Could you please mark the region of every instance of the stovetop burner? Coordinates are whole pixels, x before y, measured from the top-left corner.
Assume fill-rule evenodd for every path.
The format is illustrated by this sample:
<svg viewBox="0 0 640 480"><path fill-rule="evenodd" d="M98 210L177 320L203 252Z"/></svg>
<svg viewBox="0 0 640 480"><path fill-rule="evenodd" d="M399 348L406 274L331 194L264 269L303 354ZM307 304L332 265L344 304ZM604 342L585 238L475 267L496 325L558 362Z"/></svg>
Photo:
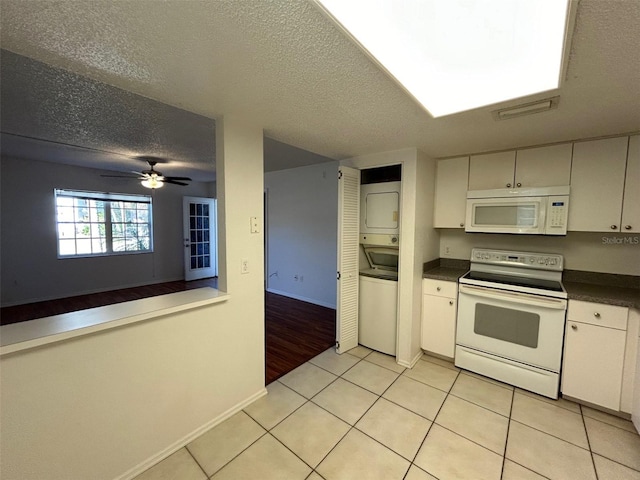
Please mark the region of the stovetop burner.
<svg viewBox="0 0 640 480"><path fill-rule="evenodd" d="M557 281L536 278L518 277L506 275L474 271L470 271L462 277L466 279L484 281L502 284L534 288L558 292L562 292L563 290L561 283Z"/></svg>
<svg viewBox="0 0 640 480"><path fill-rule="evenodd" d="M554 254L504 251L474 248L472 251L470 271L459 279L459 283L484 287L559 298L567 298L566 292L562 284L563 256Z"/></svg>

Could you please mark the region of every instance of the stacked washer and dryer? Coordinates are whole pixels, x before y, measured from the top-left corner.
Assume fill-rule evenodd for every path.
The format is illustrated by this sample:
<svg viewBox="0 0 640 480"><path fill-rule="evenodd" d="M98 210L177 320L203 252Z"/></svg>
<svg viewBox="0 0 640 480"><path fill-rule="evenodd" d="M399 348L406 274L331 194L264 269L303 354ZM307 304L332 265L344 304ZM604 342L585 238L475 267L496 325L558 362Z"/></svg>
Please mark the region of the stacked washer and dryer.
<svg viewBox="0 0 640 480"><path fill-rule="evenodd" d="M359 344L380 352L395 356L396 352L398 276L400 207L400 180L391 182L362 184L360 188L361 200L360 244L362 252L366 258L366 262L361 262L359 281L359 315L358 338Z"/></svg>

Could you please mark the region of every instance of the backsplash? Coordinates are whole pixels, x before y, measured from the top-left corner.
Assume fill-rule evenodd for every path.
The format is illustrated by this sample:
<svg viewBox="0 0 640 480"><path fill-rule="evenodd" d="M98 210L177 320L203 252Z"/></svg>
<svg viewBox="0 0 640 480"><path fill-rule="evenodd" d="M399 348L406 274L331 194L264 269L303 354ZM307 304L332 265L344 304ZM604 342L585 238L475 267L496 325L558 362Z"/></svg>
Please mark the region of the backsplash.
<svg viewBox="0 0 640 480"><path fill-rule="evenodd" d="M473 234L456 229L440 229L440 258L451 259L470 260L471 248L475 247L560 254L564 256L564 270L574 270L636 276L640 276L640 234L617 234L582 232L569 232L566 237L538 236L529 235Z"/></svg>

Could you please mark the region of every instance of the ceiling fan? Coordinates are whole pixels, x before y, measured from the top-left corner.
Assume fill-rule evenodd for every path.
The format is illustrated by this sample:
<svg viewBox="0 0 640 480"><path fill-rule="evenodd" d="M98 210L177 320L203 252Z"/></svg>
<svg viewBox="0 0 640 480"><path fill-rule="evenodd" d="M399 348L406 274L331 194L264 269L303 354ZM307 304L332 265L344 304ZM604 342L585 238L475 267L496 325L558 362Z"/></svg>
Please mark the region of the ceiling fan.
<svg viewBox="0 0 640 480"><path fill-rule="evenodd" d="M145 188L155 189L163 187L165 183L173 184L187 187L188 183L183 183L187 181L192 181L192 179L188 177L165 176L160 172L154 169L154 166L159 162L147 158L146 161L149 165L150 169L139 172L131 172L138 175L138 177L134 177L126 175L100 175L103 177L126 178L135 178L141 181L141 183Z"/></svg>

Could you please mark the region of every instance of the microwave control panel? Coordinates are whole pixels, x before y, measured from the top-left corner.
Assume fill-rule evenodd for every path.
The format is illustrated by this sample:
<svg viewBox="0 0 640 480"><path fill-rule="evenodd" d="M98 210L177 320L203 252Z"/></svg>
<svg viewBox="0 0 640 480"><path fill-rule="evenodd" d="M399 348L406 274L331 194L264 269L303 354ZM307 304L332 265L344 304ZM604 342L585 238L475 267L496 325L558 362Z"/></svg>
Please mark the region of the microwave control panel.
<svg viewBox="0 0 640 480"><path fill-rule="evenodd" d="M552 196L548 198L545 230L547 234L566 234L567 228L569 197L567 196Z"/></svg>

